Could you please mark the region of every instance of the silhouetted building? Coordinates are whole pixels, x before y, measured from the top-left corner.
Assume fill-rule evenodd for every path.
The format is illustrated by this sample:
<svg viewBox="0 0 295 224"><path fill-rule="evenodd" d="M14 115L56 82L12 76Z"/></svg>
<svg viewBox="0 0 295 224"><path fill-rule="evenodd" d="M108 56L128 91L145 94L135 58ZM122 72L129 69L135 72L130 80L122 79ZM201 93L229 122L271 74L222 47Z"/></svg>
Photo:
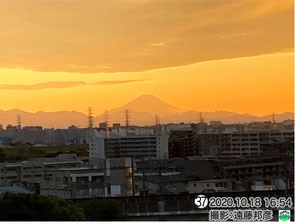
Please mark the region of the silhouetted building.
<svg viewBox="0 0 295 224"><path fill-rule="evenodd" d="M100 123L99 124L99 128L105 130L106 130L107 126L108 125L104 122Z"/></svg>
<svg viewBox="0 0 295 224"><path fill-rule="evenodd" d="M186 157L199 155L199 152L197 142L196 133L192 130L172 130L169 137L169 141L168 145L169 149L169 158L186 158Z"/></svg>

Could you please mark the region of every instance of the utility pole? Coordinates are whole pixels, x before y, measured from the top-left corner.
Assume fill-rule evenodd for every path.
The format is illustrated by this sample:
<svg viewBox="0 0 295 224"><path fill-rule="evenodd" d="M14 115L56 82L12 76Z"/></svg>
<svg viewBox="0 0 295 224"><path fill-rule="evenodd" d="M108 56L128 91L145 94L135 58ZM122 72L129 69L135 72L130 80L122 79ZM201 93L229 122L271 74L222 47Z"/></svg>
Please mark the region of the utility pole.
<svg viewBox="0 0 295 224"><path fill-rule="evenodd" d="M132 195L134 198L135 193L134 190L135 192L134 181L134 159L132 155L131 157L131 161L132 165L131 163L132 169Z"/></svg>
<svg viewBox="0 0 295 224"><path fill-rule="evenodd" d="M145 164L145 160L143 157L143 195L145 198L146 194L146 188L145 175L145 171L146 167Z"/></svg>
<svg viewBox="0 0 295 224"><path fill-rule="evenodd" d="M162 167L160 164L159 171L159 193L161 199L162 197L162 171L161 173L162 169Z"/></svg>
<svg viewBox="0 0 295 224"><path fill-rule="evenodd" d="M159 210L160 213L165 212L166 203L163 199L162 184L162 166L160 163L159 172L159 196L160 198L158 202ZM160 215L160 220L164 221L165 219L165 215Z"/></svg>
<svg viewBox="0 0 295 224"><path fill-rule="evenodd" d="M108 197L109 192L108 191L108 185L107 181L109 180L108 177L108 166L106 158L103 163L104 163L104 170L103 168L104 174L104 184L103 182L104 188L104 193L105 197Z"/></svg>
<svg viewBox="0 0 295 224"><path fill-rule="evenodd" d="M290 155L288 151L286 158L284 162L284 167L285 177L286 185L285 190L285 194L286 198L288 196L289 188L290 181L289 178L289 173L291 173L288 169L290 165Z"/></svg>

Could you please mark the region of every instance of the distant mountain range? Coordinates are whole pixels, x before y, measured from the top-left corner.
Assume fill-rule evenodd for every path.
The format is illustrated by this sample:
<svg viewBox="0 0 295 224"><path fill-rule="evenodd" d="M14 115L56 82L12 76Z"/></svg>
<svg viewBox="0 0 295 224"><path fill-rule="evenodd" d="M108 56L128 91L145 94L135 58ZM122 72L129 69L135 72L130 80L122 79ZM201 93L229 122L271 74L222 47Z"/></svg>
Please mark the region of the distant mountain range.
<svg viewBox="0 0 295 224"><path fill-rule="evenodd" d="M248 114L240 114L232 112L222 111L208 112L200 111L184 111L164 102L156 97L151 95L143 95L120 107L114 108L108 111L109 123L118 123L125 124L125 110L130 110L130 123L133 125L150 125L155 124L155 116L157 115L161 123L199 122L200 112L206 123L212 120L218 120L224 123L240 123L260 121L268 121L272 120L272 114L264 116L256 116ZM0 110L0 123L5 127L7 124L16 125L16 116L20 114L23 126L36 126L34 125L42 126L46 128L66 128L71 125L75 125L79 127L87 127L88 120L87 115L79 112L73 111L41 112L31 113L16 109L6 111ZM280 114L275 114L275 120L278 122L289 119L294 119L294 113L287 112ZM93 118L95 126L98 126L98 122L103 122L105 118L105 114L101 114Z"/></svg>

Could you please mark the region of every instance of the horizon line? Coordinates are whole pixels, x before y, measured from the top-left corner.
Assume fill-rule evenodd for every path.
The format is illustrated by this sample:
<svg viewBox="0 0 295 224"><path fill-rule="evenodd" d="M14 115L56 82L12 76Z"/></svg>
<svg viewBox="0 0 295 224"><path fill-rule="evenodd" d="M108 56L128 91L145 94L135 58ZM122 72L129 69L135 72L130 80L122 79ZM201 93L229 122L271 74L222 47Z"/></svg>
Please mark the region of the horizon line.
<svg viewBox="0 0 295 224"><path fill-rule="evenodd" d="M262 115L257 115L245 112L244 113L234 112L236 111L222 110L215 110L211 111L201 110L196 110L190 109L192 110L184 110L181 112L172 112L179 114L188 112L209 113L222 112L235 113L238 115L248 115L258 117L272 116L273 114L276 115L280 115L288 113L293 114L295 114L295 112L289 111L282 112L276 113L270 112L266 114ZM61 110L49 111L45 110L29 111L17 108L11 108L13 109L8 109L6 110L0 109L0 112L6 112L13 111L17 110L21 112L33 114L40 113L40 112L45 113L69 112L73 112L80 113L86 116L87 116L87 112L84 113L84 112L76 110ZM100 113L93 116L96 117L104 115L105 112L102 112ZM137 111L129 110L131 111L140 113L143 111ZM150 114L152 114L148 112L144 112Z"/></svg>

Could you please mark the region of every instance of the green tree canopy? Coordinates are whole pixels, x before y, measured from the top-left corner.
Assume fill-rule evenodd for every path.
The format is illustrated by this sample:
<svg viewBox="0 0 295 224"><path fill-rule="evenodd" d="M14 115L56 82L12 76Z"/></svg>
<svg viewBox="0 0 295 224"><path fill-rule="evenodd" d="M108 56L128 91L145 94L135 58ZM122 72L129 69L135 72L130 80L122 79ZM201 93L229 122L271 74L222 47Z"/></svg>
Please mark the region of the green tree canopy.
<svg viewBox="0 0 295 224"><path fill-rule="evenodd" d="M4 153L2 148L0 148L0 161L5 161L6 160L6 156L5 153Z"/></svg>
<svg viewBox="0 0 295 224"><path fill-rule="evenodd" d="M92 221L123 221L127 219L126 215L123 211L121 203L119 201L111 199L96 199L92 200L89 200L81 202L79 204L83 209L85 213L86 217L87 220Z"/></svg>
<svg viewBox="0 0 295 224"><path fill-rule="evenodd" d="M0 201L0 220L3 221L81 221L85 220L84 210L62 199L58 199L58 198L26 194L5 194L3 198Z"/></svg>

